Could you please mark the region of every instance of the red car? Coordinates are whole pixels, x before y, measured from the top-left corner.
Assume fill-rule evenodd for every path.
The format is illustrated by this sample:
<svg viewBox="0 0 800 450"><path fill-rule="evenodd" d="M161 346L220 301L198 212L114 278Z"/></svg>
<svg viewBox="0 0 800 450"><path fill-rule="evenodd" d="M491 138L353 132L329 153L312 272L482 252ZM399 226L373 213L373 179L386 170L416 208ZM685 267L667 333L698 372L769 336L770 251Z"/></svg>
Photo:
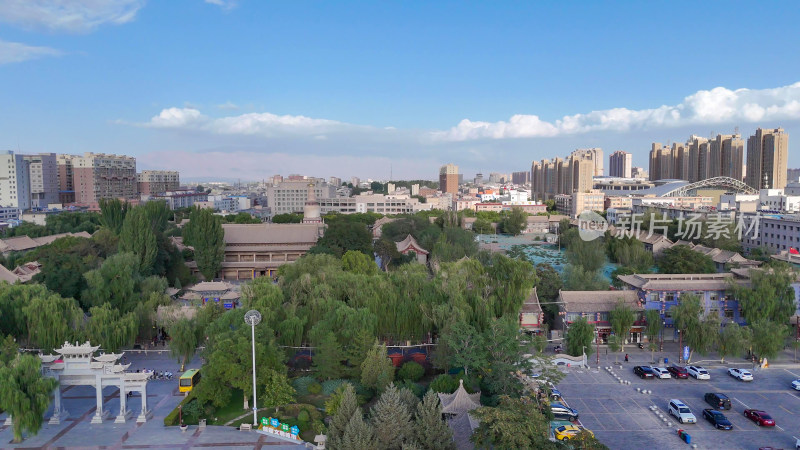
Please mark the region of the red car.
<svg viewBox="0 0 800 450"><path fill-rule="evenodd" d="M760 410L750 409L746 409L744 412L744 416L753 421L760 426L774 427L776 425L774 419L772 419L770 415L764 411Z"/></svg>
<svg viewBox="0 0 800 450"><path fill-rule="evenodd" d="M688 372L686 368L682 366L674 365L671 366L666 369L672 374L672 376L675 378L685 379L688 378Z"/></svg>

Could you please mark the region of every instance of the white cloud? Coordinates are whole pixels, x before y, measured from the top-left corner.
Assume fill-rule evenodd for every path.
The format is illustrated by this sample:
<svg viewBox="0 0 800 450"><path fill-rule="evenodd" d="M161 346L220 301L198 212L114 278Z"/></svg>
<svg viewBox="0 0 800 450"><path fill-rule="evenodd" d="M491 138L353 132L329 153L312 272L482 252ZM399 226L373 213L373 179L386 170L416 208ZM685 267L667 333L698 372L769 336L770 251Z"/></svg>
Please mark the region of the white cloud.
<svg viewBox="0 0 800 450"><path fill-rule="evenodd" d="M566 116L552 122L544 121L537 115L513 115L509 121L487 122L465 119L449 130L432 132L431 136L436 140L463 141L478 139L494 139L551 137L599 131L617 131L723 123L731 124L741 122L751 123L765 121L800 119L800 81L791 85L770 89L742 89L732 90L722 87L699 91L686 97L682 103L672 106L666 105L651 109L635 110L616 108Z"/></svg>
<svg viewBox="0 0 800 450"><path fill-rule="evenodd" d="M138 11L144 4L144 0L3 0L0 4L0 21L32 29L46 29L52 31L78 33L89 32L104 24L120 25L134 20Z"/></svg>
<svg viewBox="0 0 800 450"><path fill-rule="evenodd" d="M224 10L230 10L238 6L238 0L205 0L205 3L215 5L220 7Z"/></svg>
<svg viewBox="0 0 800 450"><path fill-rule="evenodd" d="M32 46L20 43L11 42L0 40L0 64L15 63L38 58L50 56L59 56L63 54L61 51L48 47Z"/></svg>
<svg viewBox="0 0 800 450"><path fill-rule="evenodd" d="M338 130L357 128L357 126L326 119L317 119L296 115L277 115L270 113L250 113L219 118L212 118L204 115L196 108L181 108L171 107L163 110L144 125L158 128L181 129L194 129L217 134L238 135L250 135L273 136L277 134L298 134L314 136Z"/></svg>
<svg viewBox="0 0 800 450"><path fill-rule="evenodd" d="M235 110L239 109L239 106L230 101L228 101L225 103L217 105L217 108L224 110Z"/></svg>

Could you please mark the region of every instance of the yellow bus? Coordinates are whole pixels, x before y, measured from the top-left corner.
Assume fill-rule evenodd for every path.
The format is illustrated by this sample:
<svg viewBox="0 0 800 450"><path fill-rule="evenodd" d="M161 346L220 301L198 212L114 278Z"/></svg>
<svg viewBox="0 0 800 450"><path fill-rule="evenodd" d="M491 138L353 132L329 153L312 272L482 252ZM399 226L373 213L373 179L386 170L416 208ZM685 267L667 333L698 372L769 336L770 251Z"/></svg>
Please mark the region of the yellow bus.
<svg viewBox="0 0 800 450"><path fill-rule="evenodd" d="M180 376L179 381L179 392L190 392L200 381L201 377L199 369L190 369Z"/></svg>

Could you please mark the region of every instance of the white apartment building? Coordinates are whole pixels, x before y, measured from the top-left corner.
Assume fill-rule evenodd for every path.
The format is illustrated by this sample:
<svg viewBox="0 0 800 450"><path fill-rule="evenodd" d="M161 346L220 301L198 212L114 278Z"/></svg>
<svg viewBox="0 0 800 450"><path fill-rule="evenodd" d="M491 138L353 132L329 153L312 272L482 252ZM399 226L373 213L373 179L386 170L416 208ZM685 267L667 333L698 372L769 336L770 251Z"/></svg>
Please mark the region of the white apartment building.
<svg viewBox="0 0 800 450"><path fill-rule="evenodd" d="M171 210L176 210L181 208L185 208L193 206L199 202L206 202L208 199L208 195L204 192L199 192L188 190L182 191L169 191L162 194L155 195L150 197L150 200L157 200L165 201Z"/></svg>
<svg viewBox="0 0 800 450"><path fill-rule="evenodd" d="M16 208L23 211L31 208L31 200L29 170L30 163L21 155L14 154L12 150L0 154L0 207L5 207Z"/></svg>
<svg viewBox="0 0 800 450"><path fill-rule="evenodd" d="M800 249L800 214L786 214L764 215L760 213L742 214L743 230L741 240L742 247L747 251L756 248L762 248L771 253L787 251L791 248Z"/></svg>
<svg viewBox="0 0 800 450"><path fill-rule="evenodd" d="M327 198L317 200L320 205L320 210L322 214L333 212L344 214L361 213L365 213L370 212L390 215L399 214L411 214L419 210L420 203L418 199L403 195L362 194L354 197L349 197Z"/></svg>
<svg viewBox="0 0 800 450"><path fill-rule="evenodd" d="M308 200L309 184L314 183L314 190L317 201L335 197L336 187L331 185L324 181L313 179L308 180L290 181L284 181L267 187L267 202L273 214L302 213L306 202Z"/></svg>

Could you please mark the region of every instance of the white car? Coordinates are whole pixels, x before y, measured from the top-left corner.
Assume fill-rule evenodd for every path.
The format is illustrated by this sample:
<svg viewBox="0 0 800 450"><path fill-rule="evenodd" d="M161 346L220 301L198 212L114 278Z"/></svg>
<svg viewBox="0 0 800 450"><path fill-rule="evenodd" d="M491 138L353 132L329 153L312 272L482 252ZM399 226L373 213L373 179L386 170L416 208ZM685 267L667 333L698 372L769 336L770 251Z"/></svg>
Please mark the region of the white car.
<svg viewBox="0 0 800 450"><path fill-rule="evenodd" d="M743 369L734 368L730 368L728 371L729 375L742 381L753 381L753 377L752 373L747 370Z"/></svg>
<svg viewBox="0 0 800 450"><path fill-rule="evenodd" d="M669 401L668 410L669 414L675 416L678 420L679 423L696 423L697 421L695 416L690 410L688 406L681 401L677 399L673 399Z"/></svg>
<svg viewBox="0 0 800 450"><path fill-rule="evenodd" d="M687 369L688 374L699 380L710 380L710 375L707 370L700 366L688 366Z"/></svg>
<svg viewBox="0 0 800 450"><path fill-rule="evenodd" d="M800 379L799 379L792 382L791 385L794 390L796 390L800 391Z"/></svg>
<svg viewBox="0 0 800 450"><path fill-rule="evenodd" d="M671 375L667 369L662 367L651 367L652 370L657 378L664 379L670 379Z"/></svg>

